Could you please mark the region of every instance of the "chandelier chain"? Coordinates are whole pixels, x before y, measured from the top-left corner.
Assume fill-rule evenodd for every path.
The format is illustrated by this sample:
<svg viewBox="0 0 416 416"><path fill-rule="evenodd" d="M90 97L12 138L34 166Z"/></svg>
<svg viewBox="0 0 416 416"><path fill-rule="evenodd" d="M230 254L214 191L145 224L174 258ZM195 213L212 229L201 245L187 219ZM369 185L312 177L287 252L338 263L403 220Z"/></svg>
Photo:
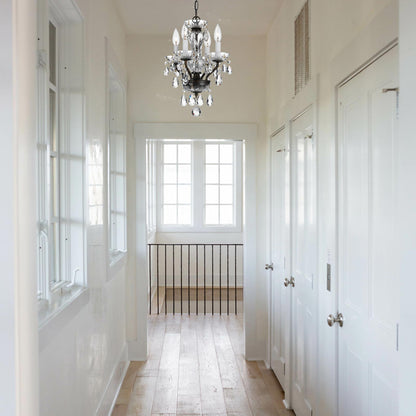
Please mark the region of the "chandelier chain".
<svg viewBox="0 0 416 416"><path fill-rule="evenodd" d="M194 7L195 14L193 20L194 21L199 21L200 19L198 15L199 3L199 1L197 0L195 0Z"/></svg>

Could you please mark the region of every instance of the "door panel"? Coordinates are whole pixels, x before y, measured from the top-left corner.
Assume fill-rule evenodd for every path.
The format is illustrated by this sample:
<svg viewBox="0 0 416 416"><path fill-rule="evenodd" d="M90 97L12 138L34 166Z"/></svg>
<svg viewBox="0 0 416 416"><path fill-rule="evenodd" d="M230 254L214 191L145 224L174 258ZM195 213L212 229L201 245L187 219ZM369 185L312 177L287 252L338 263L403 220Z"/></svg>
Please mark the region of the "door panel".
<svg viewBox="0 0 416 416"><path fill-rule="evenodd" d="M271 149L271 256L274 268L271 274L271 366L284 390L287 391L288 357L290 342L290 290L284 286L284 279L289 276L286 267L289 259L290 223L290 184L289 179L290 159L286 141L286 132L283 130L272 138Z"/></svg>
<svg viewBox="0 0 416 416"><path fill-rule="evenodd" d="M314 282L317 250L316 239L316 204L315 165L316 161L314 140L312 128L313 120L313 110L309 109L292 122L291 143L292 183L292 246L293 250L292 265L292 272L294 279L294 286L291 290L293 298L293 337L292 372L293 376L292 385L292 404L297 416L310 416L313 410L315 397L317 352L317 292Z"/></svg>
<svg viewBox="0 0 416 416"><path fill-rule="evenodd" d="M398 414L397 403L397 362L398 284L391 244L394 236L395 170L394 162L395 152L394 144L397 119L397 99L395 91L383 92L385 88L398 87L397 46L339 89L338 111L339 115L339 190L338 213L339 245L339 309L345 320L344 327L336 329L339 333L339 416L394 416Z"/></svg>

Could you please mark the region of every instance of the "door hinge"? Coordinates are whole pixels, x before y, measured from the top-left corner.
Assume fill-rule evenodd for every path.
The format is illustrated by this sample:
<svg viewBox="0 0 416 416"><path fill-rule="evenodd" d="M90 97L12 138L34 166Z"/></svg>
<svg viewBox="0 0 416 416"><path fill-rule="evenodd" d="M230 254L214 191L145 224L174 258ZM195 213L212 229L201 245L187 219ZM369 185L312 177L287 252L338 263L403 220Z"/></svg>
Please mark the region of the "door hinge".
<svg viewBox="0 0 416 416"><path fill-rule="evenodd" d="M286 363L284 363L283 366L283 372L285 376L286 374Z"/></svg>
<svg viewBox="0 0 416 416"><path fill-rule="evenodd" d="M398 87L394 87L396 88L386 88L382 89L382 93L384 94L386 93L395 92L396 94L396 114L397 118L399 115L399 111L400 95L400 88Z"/></svg>

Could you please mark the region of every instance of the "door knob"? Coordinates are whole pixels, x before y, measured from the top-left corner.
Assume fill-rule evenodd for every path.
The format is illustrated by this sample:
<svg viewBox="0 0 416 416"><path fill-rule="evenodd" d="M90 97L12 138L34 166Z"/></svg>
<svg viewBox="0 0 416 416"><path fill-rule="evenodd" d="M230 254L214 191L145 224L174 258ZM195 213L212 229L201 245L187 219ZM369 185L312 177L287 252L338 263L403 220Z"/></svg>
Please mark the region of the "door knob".
<svg viewBox="0 0 416 416"><path fill-rule="evenodd" d="M331 327L336 323L338 323L340 327L343 327L344 323L344 318L342 314L343 313L337 313L336 316L335 316L331 314L328 316L327 321L328 325Z"/></svg>
<svg viewBox="0 0 416 416"><path fill-rule="evenodd" d="M265 266L265 270L272 270L272 271L274 270L274 266L272 262L271 264L266 264Z"/></svg>
<svg viewBox="0 0 416 416"><path fill-rule="evenodd" d="M284 281L284 286L287 287L289 286L290 282L288 278L285 278Z"/></svg>

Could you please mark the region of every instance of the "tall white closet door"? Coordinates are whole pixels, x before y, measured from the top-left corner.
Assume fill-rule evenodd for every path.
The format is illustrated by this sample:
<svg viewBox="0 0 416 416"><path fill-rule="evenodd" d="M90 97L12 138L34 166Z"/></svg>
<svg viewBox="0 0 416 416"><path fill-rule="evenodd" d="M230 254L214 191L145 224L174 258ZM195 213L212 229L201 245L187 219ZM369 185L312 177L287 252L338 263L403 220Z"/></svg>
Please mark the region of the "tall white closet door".
<svg viewBox="0 0 416 416"><path fill-rule="evenodd" d="M290 156L288 146L286 142L286 130L282 130L272 138L271 147L271 256L273 267L271 274L271 355L271 366L283 388L286 392L288 385L289 364L288 357L290 346L290 298L291 292L289 286L284 285L285 279L290 278L290 182Z"/></svg>
<svg viewBox="0 0 416 416"><path fill-rule="evenodd" d="M334 330L339 331L339 416L394 416L398 414L397 397L397 371L398 277L395 265L392 245L394 232L395 176L395 141L397 113L397 95L394 88L398 86L398 55L396 47L340 88L338 108L339 114L339 182L338 220L339 238L339 311L344 317L344 327L335 326Z"/></svg>
<svg viewBox="0 0 416 416"><path fill-rule="evenodd" d="M317 356L317 298L316 275L316 256L317 252L316 237L316 176L315 172L316 158L315 145L312 127L313 123L313 112L312 107L292 122L291 137L292 179L292 289L292 328L293 338L291 359L292 373L292 407L298 416L311 416L313 411L315 397Z"/></svg>

